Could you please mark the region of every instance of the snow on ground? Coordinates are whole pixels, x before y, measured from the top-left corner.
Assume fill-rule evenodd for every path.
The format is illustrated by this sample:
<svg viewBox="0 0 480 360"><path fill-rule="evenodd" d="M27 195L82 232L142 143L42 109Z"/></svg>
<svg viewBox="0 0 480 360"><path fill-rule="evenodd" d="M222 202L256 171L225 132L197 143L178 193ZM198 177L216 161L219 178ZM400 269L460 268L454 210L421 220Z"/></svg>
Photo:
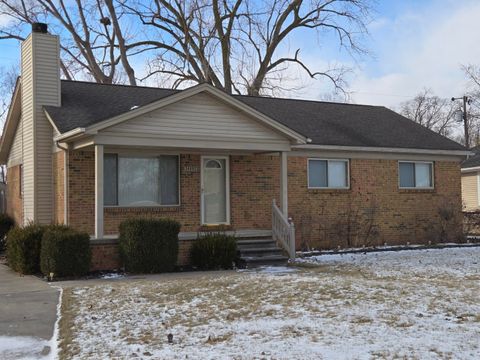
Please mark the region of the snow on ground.
<svg viewBox="0 0 480 360"><path fill-rule="evenodd" d="M38 338L22 336L23 337L9 336L0 336L0 358L3 360L8 360L21 359L25 360L30 359L50 359L50 341Z"/></svg>
<svg viewBox="0 0 480 360"><path fill-rule="evenodd" d="M147 280L105 282L101 284L64 289L63 322L60 326L61 354L67 358L79 358L223 359L370 359L374 358L475 359L480 358L480 248L457 249L423 250L345 255L327 255L302 260L297 272L267 271L238 272L219 277L208 276L157 281ZM167 334L173 334L173 344L168 343Z"/></svg>

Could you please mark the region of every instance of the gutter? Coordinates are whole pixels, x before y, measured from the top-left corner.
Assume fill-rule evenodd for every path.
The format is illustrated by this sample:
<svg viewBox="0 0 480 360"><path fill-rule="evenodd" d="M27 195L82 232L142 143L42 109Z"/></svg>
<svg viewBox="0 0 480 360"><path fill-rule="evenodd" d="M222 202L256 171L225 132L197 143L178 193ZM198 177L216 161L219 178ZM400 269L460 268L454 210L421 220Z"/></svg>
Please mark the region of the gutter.
<svg viewBox="0 0 480 360"><path fill-rule="evenodd" d="M466 156L473 155L476 154L468 150L431 150L427 149L405 148L370 147L350 146L325 145L305 144L307 145L292 145L292 149L297 150L297 149L306 150L319 150L342 151L352 151L371 152L394 153L417 154L446 155L455 156Z"/></svg>
<svg viewBox="0 0 480 360"><path fill-rule="evenodd" d="M84 128L76 128L74 129L69 131L61 134L54 137L54 141L58 142L57 143L65 140L70 138L77 137L81 136L81 135L85 134L86 129Z"/></svg>
<svg viewBox="0 0 480 360"><path fill-rule="evenodd" d="M476 166L476 167L465 168L461 168L461 172L463 173L476 171L480 171L480 166Z"/></svg>

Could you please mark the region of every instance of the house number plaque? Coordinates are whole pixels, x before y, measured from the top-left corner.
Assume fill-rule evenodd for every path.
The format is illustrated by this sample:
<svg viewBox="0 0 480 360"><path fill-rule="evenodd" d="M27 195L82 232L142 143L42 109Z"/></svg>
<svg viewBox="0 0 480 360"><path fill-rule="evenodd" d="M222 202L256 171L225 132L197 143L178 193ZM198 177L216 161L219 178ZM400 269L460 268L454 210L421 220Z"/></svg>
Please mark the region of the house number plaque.
<svg viewBox="0 0 480 360"><path fill-rule="evenodd" d="M183 170L184 172L193 173L199 172L199 166L193 165L188 165L184 166Z"/></svg>

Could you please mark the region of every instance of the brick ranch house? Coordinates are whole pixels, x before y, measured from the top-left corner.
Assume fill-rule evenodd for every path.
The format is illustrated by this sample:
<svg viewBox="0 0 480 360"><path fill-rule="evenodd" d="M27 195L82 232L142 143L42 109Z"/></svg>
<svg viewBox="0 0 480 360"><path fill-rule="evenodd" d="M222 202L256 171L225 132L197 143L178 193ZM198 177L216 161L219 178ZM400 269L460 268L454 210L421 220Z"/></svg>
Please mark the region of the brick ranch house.
<svg viewBox="0 0 480 360"><path fill-rule="evenodd" d="M424 128L384 107L247 96L231 96L207 84L203 84L182 90L112 85L59 80L59 39L40 26L23 43L21 49L21 74L15 90L0 144L0 162L7 165L7 211L20 225L30 222L67 224L92 235L93 269L106 269L118 266L116 238L120 222L131 217L167 217L181 221L179 264L187 264L189 247L201 227L221 225L235 231L238 236L273 236L292 257L296 248L330 248L382 244L424 243L437 240L446 225L439 213L441 207L451 207L455 217L448 223L450 234L457 237L461 232L461 198L460 163L468 153L464 147Z"/></svg>

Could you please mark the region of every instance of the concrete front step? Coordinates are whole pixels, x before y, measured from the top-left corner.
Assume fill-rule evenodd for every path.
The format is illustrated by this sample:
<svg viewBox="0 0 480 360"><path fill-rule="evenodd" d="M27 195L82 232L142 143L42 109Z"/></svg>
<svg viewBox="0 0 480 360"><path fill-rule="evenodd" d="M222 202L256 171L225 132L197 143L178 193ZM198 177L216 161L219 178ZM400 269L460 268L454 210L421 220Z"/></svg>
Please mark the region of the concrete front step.
<svg viewBox="0 0 480 360"><path fill-rule="evenodd" d="M288 261L288 257L283 255L267 255L269 256L249 257L245 257L241 258L241 262L245 268L251 268L268 265L273 266L285 266Z"/></svg>
<svg viewBox="0 0 480 360"><path fill-rule="evenodd" d="M237 248L242 249L252 248L263 247L277 247L276 243L273 239L269 238L266 238L262 239L257 239L241 240L237 240Z"/></svg>
<svg viewBox="0 0 480 360"><path fill-rule="evenodd" d="M287 265L288 257L284 255L283 249L279 248L276 243L272 238L268 238L262 237L263 238L237 240L237 247L240 260L240 266L249 268L266 265Z"/></svg>
<svg viewBox="0 0 480 360"><path fill-rule="evenodd" d="M257 247L253 247L255 248L247 248L239 249L241 256L247 256L245 257L252 256L262 256L270 254L282 254L283 250L277 247L261 247L263 248Z"/></svg>

